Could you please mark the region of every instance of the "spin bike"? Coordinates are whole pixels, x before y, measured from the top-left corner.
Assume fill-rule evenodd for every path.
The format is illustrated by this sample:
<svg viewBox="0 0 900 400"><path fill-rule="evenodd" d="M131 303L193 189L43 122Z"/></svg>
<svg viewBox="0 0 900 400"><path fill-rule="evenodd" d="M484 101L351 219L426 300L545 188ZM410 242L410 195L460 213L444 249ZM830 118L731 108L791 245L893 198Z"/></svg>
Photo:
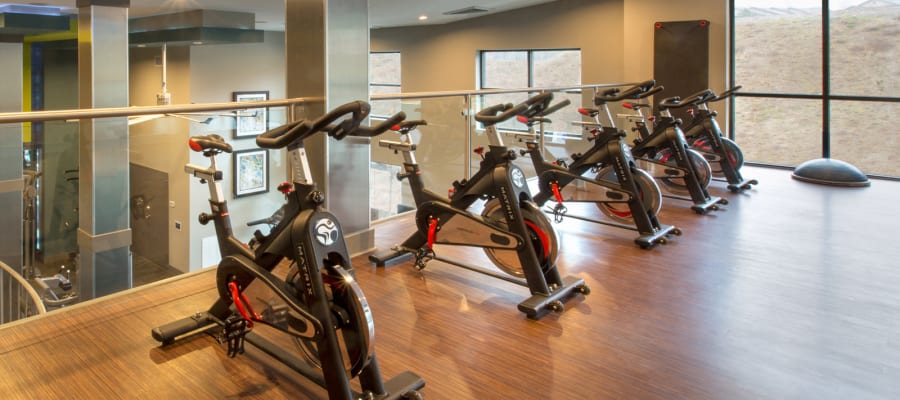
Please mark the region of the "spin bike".
<svg viewBox="0 0 900 400"><path fill-rule="evenodd" d="M683 129L686 139L692 148L698 151L710 164L713 178L726 181L729 192L739 192L759 183L756 179L744 179L740 172L744 161L743 154L739 146L733 141L724 136L716 120L717 112L710 110L706 104L722 100L732 96L742 86L737 86L718 95L709 96L702 92L692 96L697 98L696 101L688 103L686 99L681 102L693 106L688 111L692 118Z"/></svg>
<svg viewBox="0 0 900 400"><path fill-rule="evenodd" d="M454 182L449 199L425 188L423 179L414 155L415 145L411 141L408 133L426 121L406 121L393 129L401 134L401 141L380 140L380 146L402 153L404 160L404 172L397 175L399 180L408 179L417 208L415 219L417 230L401 244L370 256L370 260L378 266L385 266L388 261L414 256L416 268L421 269L433 259L530 288L531 296L518 304L518 309L531 319L539 319L551 311L561 313L564 309L564 302L579 293L587 295L590 291L584 280L570 276L562 279L556 264L559 244L552 224L533 201L523 171L512 163L517 154L505 146L495 126L535 105L536 100L529 100L514 107L510 104L502 104L489 107L476 114L475 119L483 125L489 141L489 151L476 150L483 158L479 169L471 179ZM433 248L436 244L481 247L493 264L506 275L484 268L437 256ZM480 215L468 209L479 200L487 200Z"/></svg>
<svg viewBox="0 0 900 400"><path fill-rule="evenodd" d="M544 124L551 122L546 116L568 105L568 99L549 107L553 95L549 91L535 96L536 105L516 118L530 127L527 134L516 133L516 139L525 142L526 148L519 153L530 156L537 174L539 192L534 195L534 202L541 207L552 198L557 202L552 211L557 221L568 217L640 232L634 243L642 248L647 249L658 243L665 244L669 234L681 235L681 231L673 226L660 224L657 215L661 207L661 195L658 186L647 172L636 168L634 160L624 140L626 133L611 126L604 126L598 123L581 123L591 134L588 139L593 145L587 152L572 154L573 163L567 165L563 162L551 163L544 159L534 126L540 125L540 135L544 133ZM573 202L594 203L602 213L615 222L596 220L568 214L561 192L563 188L575 181L581 182L589 194L586 199L572 198L564 201ZM596 118L602 110L611 122L612 119L607 106L604 102L599 109L578 108L580 114ZM627 91L619 97L629 96ZM592 171L595 175L589 176Z"/></svg>
<svg viewBox="0 0 900 400"><path fill-rule="evenodd" d="M693 202L691 209L700 215L712 210L718 210L720 205L726 205L728 201L720 197L710 195L707 189L711 175L709 163L697 151L690 149L680 126L682 122L671 115L670 109L682 106L677 96L664 99L659 105L660 115L654 119L656 126L651 132L643 118L640 109L649 105L642 103L626 103L625 107L637 110L639 118L635 123L639 136L630 150L642 169L649 171L662 187L672 194L663 195L664 197ZM648 97L663 90L663 86L657 86L654 80L648 80L627 90L619 96L619 89L615 88L597 94L594 99L596 105L628 99L636 100Z"/></svg>
<svg viewBox="0 0 900 400"><path fill-rule="evenodd" d="M280 187L287 197L283 217L267 236L256 230L250 246L246 246L233 236L227 205L221 190L222 171L216 168L216 154L232 152L231 146L217 135L191 137L189 144L192 150L200 152L211 160L208 168L187 164L184 170L209 186L210 213L200 213L200 224L214 223L222 259L215 272L219 297L208 310L153 329L152 336L164 345L173 343L178 337L200 330L214 334L219 342L226 342L229 357L243 353L246 341L325 389L330 400L420 398L418 391L426 383L412 372L405 372L386 382L382 380L374 350L374 325L370 308L357 282L337 218L323 208L325 198L312 181L303 140L322 131L339 140L349 134L374 136L406 117L401 112L376 127L359 127L370 111L368 103L359 101L345 104L312 121L302 120L269 130L257 137L257 145L266 148L288 148L294 182ZM278 298L266 302L265 308L257 314L244 292L254 281L266 286ZM255 326L271 328L270 332L285 334L295 342L305 360L257 333ZM292 261L288 273L279 275L273 271L284 258ZM361 393L351 389L350 379L359 378Z"/></svg>

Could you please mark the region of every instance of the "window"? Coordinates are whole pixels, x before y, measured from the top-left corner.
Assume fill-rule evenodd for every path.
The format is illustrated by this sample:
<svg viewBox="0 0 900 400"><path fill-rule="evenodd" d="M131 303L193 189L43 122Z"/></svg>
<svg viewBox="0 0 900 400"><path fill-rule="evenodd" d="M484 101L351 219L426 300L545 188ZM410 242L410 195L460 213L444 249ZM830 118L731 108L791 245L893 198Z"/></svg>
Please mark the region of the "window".
<svg viewBox="0 0 900 400"><path fill-rule="evenodd" d="M557 50L514 50L480 51L480 80L479 89L510 89L564 87L581 85L581 51L577 49L561 49ZM515 93L513 94L500 94L484 96L481 105L486 106L507 102L516 104L528 98L526 93ZM568 98L575 106L581 103L581 94L556 92L554 96L554 103ZM562 118L545 128L551 131L572 131L567 119ZM508 121L500 127L511 129L520 129L521 125L514 121Z"/></svg>
<svg viewBox="0 0 900 400"><path fill-rule="evenodd" d="M369 80L370 94L388 94L401 93L401 56L400 52L374 52L370 54ZM372 102L372 114L380 116L388 116L400 111L400 100L380 100Z"/></svg>
<svg viewBox="0 0 900 400"><path fill-rule="evenodd" d="M732 104L733 115L730 134L741 146L748 161L792 165L805 161L800 155L832 156L852 163L868 174L900 177L900 164L891 161L900 149L900 139L891 129L900 123L900 117L892 112L899 100L897 79L900 50L896 41L896 22L900 17L900 3L866 0L795 0L783 1L761 0L732 0L732 85L744 86Z"/></svg>

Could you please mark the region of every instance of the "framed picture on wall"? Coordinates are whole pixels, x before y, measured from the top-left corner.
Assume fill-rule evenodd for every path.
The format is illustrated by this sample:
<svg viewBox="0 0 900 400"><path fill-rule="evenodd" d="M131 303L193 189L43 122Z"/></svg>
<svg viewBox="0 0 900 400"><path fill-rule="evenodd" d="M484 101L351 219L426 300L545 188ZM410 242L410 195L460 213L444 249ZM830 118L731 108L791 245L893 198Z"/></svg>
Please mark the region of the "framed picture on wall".
<svg viewBox="0 0 900 400"><path fill-rule="evenodd" d="M233 152L233 174L234 180L233 185L235 198L268 192L269 180L268 161L268 150L264 149L253 149L249 150L239 150Z"/></svg>
<svg viewBox="0 0 900 400"><path fill-rule="evenodd" d="M266 131L268 124L268 108L262 107L240 110L237 112L235 129L234 134L234 138L245 138L254 137ZM238 102L264 101L269 99L269 91L243 91L241 92L233 92L233 101Z"/></svg>

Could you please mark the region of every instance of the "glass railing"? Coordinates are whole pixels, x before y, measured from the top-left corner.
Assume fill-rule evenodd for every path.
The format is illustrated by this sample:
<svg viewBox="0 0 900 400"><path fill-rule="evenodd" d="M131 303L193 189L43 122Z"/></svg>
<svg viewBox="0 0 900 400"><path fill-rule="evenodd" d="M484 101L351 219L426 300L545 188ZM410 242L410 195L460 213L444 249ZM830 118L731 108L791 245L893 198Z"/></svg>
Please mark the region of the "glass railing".
<svg viewBox="0 0 900 400"><path fill-rule="evenodd" d="M196 215L209 209L209 189L185 173L185 164L209 166L208 159L187 148L189 136L218 134L231 144L235 152L217 156L218 169L223 172L222 189L227 198L235 236L246 243L257 229L268 233L267 224L247 225L270 217L285 201L275 186L289 178L284 151L260 150L253 139L263 130L281 125L303 113L303 104L322 100L307 98L259 102L247 110L247 103L223 103L15 113L0 113L1 162L5 171L0 178L0 220L7 225L0 241L0 259L8 268L0 272L0 324L40 313L41 308L51 311L109 293L98 290L92 297L80 291L83 269L89 269L95 290L106 282L127 282L123 285L111 285L115 290L136 287L219 263L217 242L213 224L201 225ZM112 250L93 249L87 264L78 244L86 238L99 242L105 234L115 236L121 227L130 232L130 247L127 243ZM108 146L97 127L110 123L128 127L127 150ZM109 193L103 182L121 177L127 194ZM126 162L111 166L102 154L108 151L127 152ZM80 171L79 158L94 153L93 173ZM82 135L83 121L93 121L95 134ZM88 217L89 225L79 224ZM94 143L81 143L86 137ZM105 268L109 262L117 267Z"/></svg>
<svg viewBox="0 0 900 400"><path fill-rule="evenodd" d="M284 197L275 187L290 176L285 151L260 150L253 139L262 129L279 126L305 113L305 103L320 103L322 99L289 99L253 103L252 108L267 108L266 119L240 122L242 118L257 119L261 115L243 103L223 103L15 113L0 113L0 219L10 233L0 237L0 259L13 270L0 272L0 324L40 313L22 282L27 282L46 310L51 312L88 299L216 265L220 258L213 224L201 225L196 215L209 210L209 188L185 173L185 164L209 165L208 159L186 147L190 135L220 134L232 145L234 153L217 156L218 169L223 172L222 191L228 201L234 236L246 243L257 229L267 234L269 227L265 221L283 204ZM522 101L532 92L548 89L572 100L574 104L552 115L543 147L548 159L563 158L590 145L581 140L581 128L569 123L582 118L574 109L605 84L577 87L490 91L372 96L373 114L405 111L410 119L425 119L428 123L412 135L418 145L417 158L424 172L427 186L438 193L451 187L453 181L472 176L481 158L471 150L488 144L482 128L471 118L479 110L494 103ZM407 183L395 179L403 158L377 145L380 139L397 139L389 132L371 141L371 213L373 221L415 208ZM100 134L98 127L128 125L127 150L108 145L103 135L116 136L115 129ZM511 148L521 147L513 134L527 129L517 121L503 125L504 139ZM102 293L82 291L86 268L95 288L105 282L126 282ZM93 171L80 171L85 156L94 158ZM104 158L111 151L128 153L111 158L125 161L112 163ZM530 174L530 161L523 157L516 161ZM106 180L122 179L109 190ZM97 242L120 244L97 249ZM94 135L83 133L93 124ZM129 237L115 239L120 233Z"/></svg>
<svg viewBox="0 0 900 400"><path fill-rule="evenodd" d="M552 122L545 125L542 148L548 161L569 157L573 153L586 150L591 145L582 139L582 127L570 122L583 120L576 108L590 105L594 94L600 89L625 85L619 84L516 89L371 95L373 110L405 111L408 119L421 119L428 122L411 134L411 141L417 145L415 153L416 160L420 166L426 187L437 193L451 189L453 181L471 177L479 168L480 156L473 151L479 147L487 147L488 141L481 126L473 118L478 111L489 106L504 103L519 103L538 92L545 91L554 92L554 103L567 98L572 104L549 116ZM402 156L378 145L378 139L397 140L396 135L389 133L373 140L371 148L371 200L373 221L391 217L416 208L407 181L399 181L396 177L403 164ZM517 120L509 120L499 125L504 143L512 149L524 148L524 144L516 140L515 133L526 132L528 128ZM531 161L524 156L514 161L530 178L535 176Z"/></svg>

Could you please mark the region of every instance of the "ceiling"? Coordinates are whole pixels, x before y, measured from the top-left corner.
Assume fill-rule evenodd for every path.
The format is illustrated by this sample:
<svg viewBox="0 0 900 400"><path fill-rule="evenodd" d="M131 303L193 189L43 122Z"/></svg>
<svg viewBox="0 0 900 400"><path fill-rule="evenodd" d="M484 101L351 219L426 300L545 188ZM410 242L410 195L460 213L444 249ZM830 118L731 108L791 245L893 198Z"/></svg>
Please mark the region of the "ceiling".
<svg viewBox="0 0 900 400"><path fill-rule="evenodd" d="M513 9L549 2L554 0L369 0L369 25L373 28L441 24ZM238 11L254 13L256 21L256 29L280 31L284 29L284 0L130 0L129 17L140 17L200 9L227 11ZM50 6L64 13L75 13L75 0L0 1L0 4L16 6L39 5ZM450 11L469 9L475 6L486 11L453 15L444 15ZM417 18L422 15L428 16L424 21Z"/></svg>

